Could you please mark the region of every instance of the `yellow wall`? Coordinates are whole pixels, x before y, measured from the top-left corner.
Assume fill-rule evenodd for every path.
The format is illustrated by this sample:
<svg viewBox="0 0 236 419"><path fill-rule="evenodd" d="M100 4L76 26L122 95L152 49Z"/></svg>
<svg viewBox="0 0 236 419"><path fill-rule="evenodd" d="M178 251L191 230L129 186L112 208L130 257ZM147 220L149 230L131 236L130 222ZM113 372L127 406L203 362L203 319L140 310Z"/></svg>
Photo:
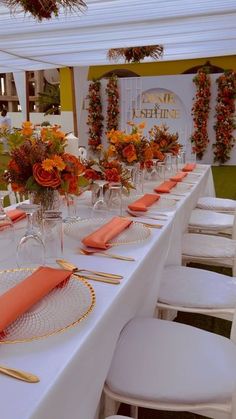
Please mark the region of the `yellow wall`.
<svg viewBox="0 0 236 419"><path fill-rule="evenodd" d="M181 74L186 70L194 66L203 65L209 60L212 65L215 65L225 69L236 69L236 55L231 56L217 57L186 60L170 61L163 61L149 63L131 64L96 66L90 67L88 79L90 80L94 79L99 78L104 74L112 70L117 69L126 69L134 72L141 76L149 76L166 75Z"/></svg>
<svg viewBox="0 0 236 419"><path fill-rule="evenodd" d="M188 60L168 61L163 61L149 63L131 64L122 64L98 66L92 66L89 70L88 80L100 78L106 73L115 69L124 69L132 71L141 76L150 76L167 75L180 74L188 69L196 66L203 65L208 61L213 65L226 69L236 69L236 55L231 56L215 57ZM60 71L61 107L61 111L73 111L73 104L71 88L71 74L69 68L62 68Z"/></svg>
<svg viewBox="0 0 236 419"><path fill-rule="evenodd" d="M61 68L60 71L60 89L61 111L72 111L73 109L73 103L72 92L71 85L72 87L71 78L71 72L69 68Z"/></svg>

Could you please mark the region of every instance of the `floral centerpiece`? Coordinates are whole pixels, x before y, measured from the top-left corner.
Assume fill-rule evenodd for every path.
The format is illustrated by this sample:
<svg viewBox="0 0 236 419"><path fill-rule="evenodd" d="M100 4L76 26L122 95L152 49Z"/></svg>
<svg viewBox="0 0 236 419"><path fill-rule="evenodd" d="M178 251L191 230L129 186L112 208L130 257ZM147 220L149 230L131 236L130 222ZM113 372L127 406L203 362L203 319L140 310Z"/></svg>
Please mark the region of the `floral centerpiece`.
<svg viewBox="0 0 236 419"><path fill-rule="evenodd" d="M157 126L159 125L154 125L149 132L150 145L153 153L153 157L160 160L164 160L165 156L166 153L170 153L174 155L178 154L182 146L178 143L178 133L170 134L172 133L168 132L169 128L165 125Z"/></svg>
<svg viewBox="0 0 236 419"><path fill-rule="evenodd" d="M115 182L121 183L122 186L129 192L133 187L128 170L116 159L110 159L110 155L108 151L103 151L102 156L99 160L89 160L86 162L86 166L83 174L83 178L87 180L90 184L97 180L104 180L110 183Z"/></svg>
<svg viewBox="0 0 236 419"><path fill-rule="evenodd" d="M110 144L108 151L111 155L113 154L117 158L128 165L133 165L139 162L142 167L148 166L153 157L153 153L149 143L146 137L144 137L143 132L145 125L144 123L136 124L132 121L127 123L131 128L130 134L124 131L116 130L112 130L107 133L107 137Z"/></svg>
<svg viewBox="0 0 236 419"><path fill-rule="evenodd" d="M8 136L8 142L10 149L10 160L8 164L8 169L5 175L5 179L11 183L13 191L24 193L34 192L36 198L35 202L41 203L44 209L51 209L56 191L60 193L80 194L79 175L84 172L84 167L76 156L66 153L65 150L66 142L65 135L57 126L53 127L42 127L40 134L35 132L32 122L23 122L21 130L15 129Z"/></svg>

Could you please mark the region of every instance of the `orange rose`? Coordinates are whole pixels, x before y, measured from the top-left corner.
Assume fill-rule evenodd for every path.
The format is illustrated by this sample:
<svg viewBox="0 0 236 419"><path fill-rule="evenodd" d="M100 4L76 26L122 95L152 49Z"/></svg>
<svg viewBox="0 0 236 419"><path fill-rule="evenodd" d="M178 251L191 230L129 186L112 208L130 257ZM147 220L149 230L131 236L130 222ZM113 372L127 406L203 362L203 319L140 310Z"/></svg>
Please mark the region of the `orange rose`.
<svg viewBox="0 0 236 419"><path fill-rule="evenodd" d="M76 156L66 153L61 156L66 165L65 170L65 171L76 174L81 174L84 170L84 166Z"/></svg>
<svg viewBox="0 0 236 419"><path fill-rule="evenodd" d="M133 144L130 144L128 145L124 148L122 152L123 156L127 159L128 163L130 163L136 160L137 160L137 156L135 148Z"/></svg>
<svg viewBox="0 0 236 419"><path fill-rule="evenodd" d="M35 163L33 166L33 175L35 179L38 184L45 187L56 188L61 185L61 180L58 171L54 169L50 172L44 170L41 164L42 163Z"/></svg>

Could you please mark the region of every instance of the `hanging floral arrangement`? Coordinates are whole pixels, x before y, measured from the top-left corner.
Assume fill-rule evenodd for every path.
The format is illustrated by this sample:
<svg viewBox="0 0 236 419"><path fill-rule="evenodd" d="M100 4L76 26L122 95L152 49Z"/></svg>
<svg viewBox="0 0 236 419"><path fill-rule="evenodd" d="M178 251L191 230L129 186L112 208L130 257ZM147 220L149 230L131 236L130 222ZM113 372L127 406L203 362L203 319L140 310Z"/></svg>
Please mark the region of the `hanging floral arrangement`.
<svg viewBox="0 0 236 419"><path fill-rule="evenodd" d="M233 147L235 142L235 138L233 134L234 129L236 129L236 124L234 120L235 107L236 89L236 73L233 71L227 71L217 79L218 88L218 92L216 110L216 123L214 127L216 134L216 141L213 145L214 153L214 162L224 163L230 159L230 152Z"/></svg>
<svg viewBox="0 0 236 419"><path fill-rule="evenodd" d="M149 57L155 60L159 59L163 54L164 49L163 46L159 45L153 45L149 46L143 46L137 47L121 48L109 49L107 55L108 59L116 62L120 60L118 59L123 59L126 61L124 62L133 63L138 63L144 59L144 58Z"/></svg>
<svg viewBox="0 0 236 419"><path fill-rule="evenodd" d="M102 137L103 125L102 105L101 100L101 84L99 80L91 82L89 86L89 90L88 97L89 101L87 125L90 127L88 132L89 136L88 140L88 144L90 148L93 152L99 152L100 150Z"/></svg>
<svg viewBox="0 0 236 419"><path fill-rule="evenodd" d="M106 119L107 131L111 131L112 129L117 130L118 130L119 122L119 113L120 115L119 106L119 95L118 84L118 80L117 76L111 76L107 84L106 91L108 104L107 107L107 117Z"/></svg>
<svg viewBox="0 0 236 419"><path fill-rule="evenodd" d="M60 7L70 11L70 12L78 10L82 11L82 10L86 8L86 3L82 0L22 0L3 0L3 3L12 10L14 11L19 8L22 9L25 13L29 13L35 18L40 21L44 19L51 19L53 15L58 17Z"/></svg>
<svg viewBox="0 0 236 419"><path fill-rule="evenodd" d="M210 100L211 96L210 85L211 87L210 77L206 69L202 68L197 73L193 80L195 84L197 89L195 97L195 101L192 108L192 112L194 125L194 131L190 139L192 143L192 149L196 154L198 159L202 159L203 155L206 150L209 143L209 140L207 128L209 114L210 108Z"/></svg>

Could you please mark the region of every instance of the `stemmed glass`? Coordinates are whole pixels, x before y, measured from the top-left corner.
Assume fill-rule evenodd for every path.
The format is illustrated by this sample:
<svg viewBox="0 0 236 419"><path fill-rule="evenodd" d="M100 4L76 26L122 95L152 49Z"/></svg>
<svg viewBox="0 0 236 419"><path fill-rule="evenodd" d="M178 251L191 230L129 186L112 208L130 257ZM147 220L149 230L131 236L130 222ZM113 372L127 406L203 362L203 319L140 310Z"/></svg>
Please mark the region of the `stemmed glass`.
<svg viewBox="0 0 236 419"><path fill-rule="evenodd" d="M3 206L4 202L4 198L9 195L9 191L0 191L0 260L3 260L8 258L13 251L14 247L14 226L12 221L5 211Z"/></svg>
<svg viewBox="0 0 236 419"><path fill-rule="evenodd" d="M26 212L27 216L27 224L26 231L24 235L21 239L17 247L17 265L20 267L36 267L45 264L45 249L44 244L39 231L34 228L33 221L33 215L40 209L40 205L23 203L18 206L18 208Z"/></svg>
<svg viewBox="0 0 236 419"><path fill-rule="evenodd" d="M107 192L108 186L108 182L104 180L95 180L94 183L92 194L92 203L93 207L92 210L96 215L96 211L104 211L105 213L109 210L107 201L108 199Z"/></svg>

